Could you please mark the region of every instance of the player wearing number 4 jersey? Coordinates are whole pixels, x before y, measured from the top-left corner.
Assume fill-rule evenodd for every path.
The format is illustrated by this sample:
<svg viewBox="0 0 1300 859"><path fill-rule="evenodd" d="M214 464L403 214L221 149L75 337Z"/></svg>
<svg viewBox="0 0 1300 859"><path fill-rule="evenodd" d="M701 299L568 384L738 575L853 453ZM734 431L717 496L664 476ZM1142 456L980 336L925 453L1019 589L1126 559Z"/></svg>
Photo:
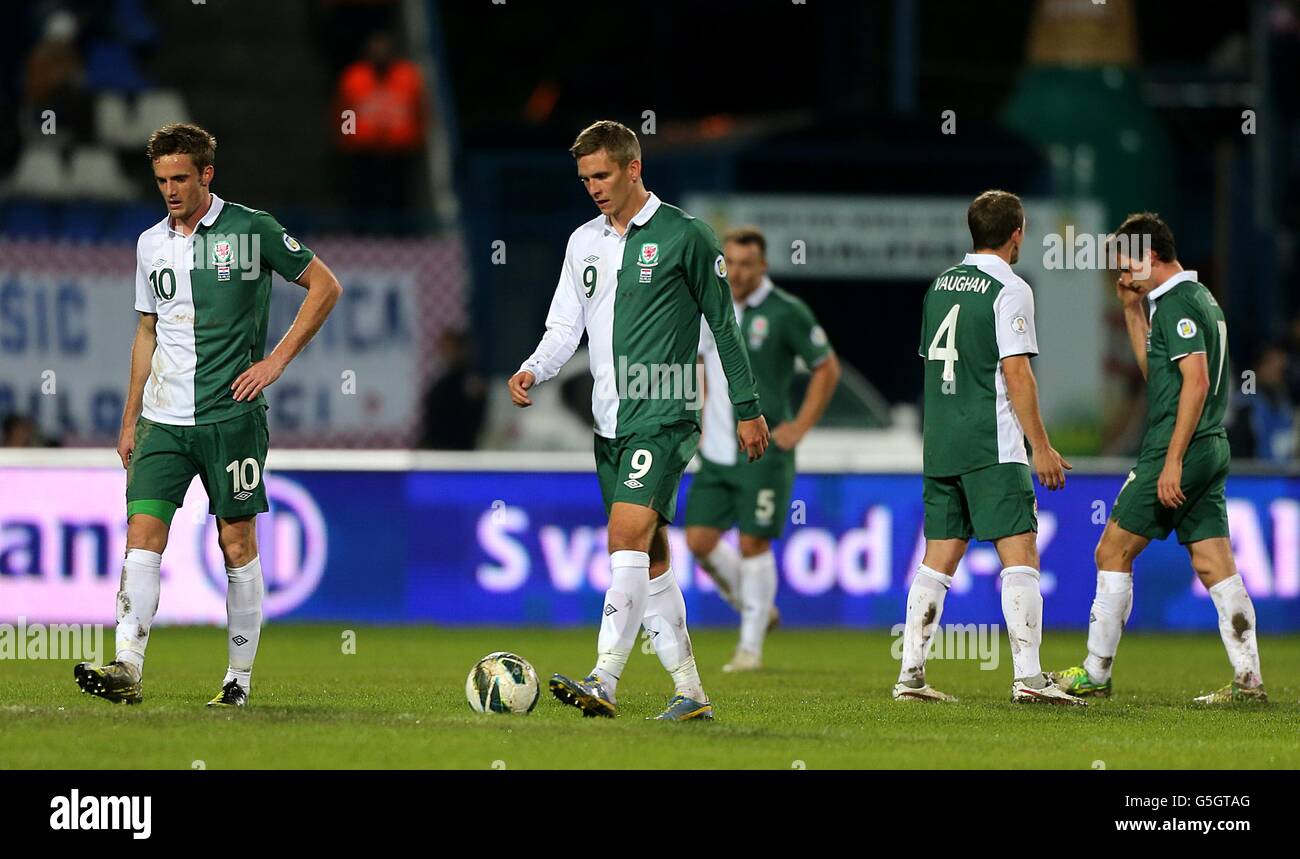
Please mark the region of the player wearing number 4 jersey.
<svg viewBox="0 0 1300 859"><path fill-rule="evenodd" d="M630 128L603 120L582 131L571 148L582 183L602 214L572 233L540 345L508 382L513 403L521 408L531 405L529 389L553 377L574 353L585 330L588 336L592 374L596 469L607 514L611 583L604 599L596 665L582 681L556 674L549 685L555 697L591 716L616 716L616 687L643 624L662 663L673 677L676 693L658 719L677 721L713 718L713 708L701 684L686 623L684 600L671 566L666 528L674 518L679 480L697 447L700 431L695 371L702 316L714 335L736 413L739 443L751 460L761 456L769 438L756 387L731 306L724 259L708 226L651 195L642 185L639 143Z"/></svg>
<svg viewBox="0 0 1300 859"><path fill-rule="evenodd" d="M1225 488L1230 451L1222 422L1228 399L1227 325L1220 307L1194 271L1185 271L1178 262L1172 231L1157 214L1141 213L1128 216L1111 238L1119 271L1115 290L1123 307L1130 343L1148 387L1147 427L1136 465L1120 491L1096 550L1097 588L1090 615L1086 660L1053 676L1060 687L1077 696L1110 696L1113 658L1133 604L1133 561L1153 539L1164 539L1173 531L1187 548L1194 571L1211 596L1218 615L1219 629L1235 676L1229 684L1194 700L1203 704L1267 701L1261 677L1253 604L1236 570L1229 538Z"/></svg>
<svg viewBox="0 0 1300 859"><path fill-rule="evenodd" d="M1025 449L1026 434L1034 449L1034 467L1042 484L1053 491L1064 486L1064 470L1070 467L1051 446L1038 409L1036 384L1028 359L1037 352L1033 296L1027 283L1012 271L1027 227L1022 206L1016 195L992 190L977 197L967 212L974 250L959 265L945 271L927 289L924 300L920 354L924 362L923 481L925 556L912 581L907 599L903 658L899 678L892 693L895 700L952 701L926 682L925 661L932 635L938 628L947 591L971 537L993 542L1003 565L1001 597L1013 659L1012 701L1029 703L1082 704L1051 684L1039 665L1043 602L1039 587L1036 505Z"/></svg>
<svg viewBox="0 0 1300 859"><path fill-rule="evenodd" d="M206 490L227 572L228 666L220 691L209 706L242 706L247 703L260 632L263 584L254 523L256 514L268 510L263 474L269 438L263 389L274 382L324 323L342 289L329 268L266 213L221 200L211 190L216 139L197 126L176 123L152 134L147 149L159 190L167 204L168 216L142 234L137 245L135 303L140 319L131 353L131 369L118 452L127 473L127 549L117 598L116 659L106 666L76 665L75 677L83 691L117 702L139 703L146 646L160 595L160 566L172 518L196 474ZM289 331L269 355L265 355L272 271L305 287L309 291Z"/></svg>

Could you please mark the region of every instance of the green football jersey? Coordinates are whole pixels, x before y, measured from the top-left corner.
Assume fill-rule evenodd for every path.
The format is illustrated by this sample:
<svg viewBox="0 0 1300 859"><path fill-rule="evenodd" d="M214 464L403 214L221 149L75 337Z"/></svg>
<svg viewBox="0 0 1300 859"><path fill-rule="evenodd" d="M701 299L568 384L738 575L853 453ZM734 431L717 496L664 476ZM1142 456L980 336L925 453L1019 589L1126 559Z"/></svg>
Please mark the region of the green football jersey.
<svg viewBox="0 0 1300 859"><path fill-rule="evenodd" d="M249 402L235 402L230 387L239 374L264 357L273 271L292 281L302 276L314 254L286 232L270 214L221 200L213 193L210 209L189 237L172 229L170 215L140 235L137 245L136 310L157 315L157 344L143 396L143 416L157 423L177 425L213 424L266 405L264 394Z"/></svg>
<svg viewBox="0 0 1300 859"><path fill-rule="evenodd" d="M832 349L825 332L804 302L774 285L765 276L759 287L740 305L734 305L750 363L757 381L762 410L770 429L793 418L797 412L790 391L797 357L809 368L815 368L828 357ZM700 455L718 464L735 464L737 455L736 416L726 396L713 394L726 390L726 378L708 325L701 325L700 352L704 360L706 392Z"/></svg>
<svg viewBox="0 0 1300 859"><path fill-rule="evenodd" d="M1192 439L1222 432L1230 385L1228 381L1227 326L1222 310L1207 287L1197 281L1197 271L1184 271L1171 278L1147 295L1150 327L1147 342L1147 424L1140 455L1144 457L1162 454L1168 447L1175 424L1182 382L1178 360L1192 353L1206 353L1209 378L1209 390Z"/></svg>
<svg viewBox="0 0 1300 859"><path fill-rule="evenodd" d="M1002 358L1037 354L1033 296L1028 284L995 254L967 254L962 263L942 273L928 288L924 297L919 354L924 360L923 473L930 477L954 476L1008 461L1027 464L1024 434L1007 394Z"/></svg>
<svg viewBox="0 0 1300 859"><path fill-rule="evenodd" d="M752 419L760 415L759 396L732 309L723 256L710 226L651 195L622 235L618 234L601 214L572 233L541 343L520 369L533 373L537 385L555 376L576 350L584 330L587 335L594 384L592 402L595 433L608 439L684 421L699 424L699 393L695 373L701 317L705 319L717 339L728 382L729 397L741 418Z"/></svg>

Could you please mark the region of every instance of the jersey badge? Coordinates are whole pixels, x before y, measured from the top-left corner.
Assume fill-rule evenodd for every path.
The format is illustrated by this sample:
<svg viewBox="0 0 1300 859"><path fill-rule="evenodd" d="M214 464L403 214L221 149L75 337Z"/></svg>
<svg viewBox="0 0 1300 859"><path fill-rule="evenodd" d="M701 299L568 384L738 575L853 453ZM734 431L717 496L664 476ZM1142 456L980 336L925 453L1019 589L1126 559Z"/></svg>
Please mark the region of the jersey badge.
<svg viewBox="0 0 1300 859"><path fill-rule="evenodd" d="M719 254L715 260L714 267L716 275L720 278L725 279L727 276L727 269L724 257L723 255Z"/></svg>
<svg viewBox="0 0 1300 859"><path fill-rule="evenodd" d="M1011 321L1010 327L1015 334L1022 335L1026 333L1027 329L1027 319L1023 316L1016 316Z"/></svg>
<svg viewBox="0 0 1300 859"><path fill-rule="evenodd" d="M640 267L652 267L658 265L659 261L659 247L657 243L645 243L641 245L637 263Z"/></svg>
<svg viewBox="0 0 1300 859"><path fill-rule="evenodd" d="M285 233L283 239L284 244L290 252L297 252L301 250L301 246L299 242L291 236Z"/></svg>
<svg viewBox="0 0 1300 859"><path fill-rule="evenodd" d="M765 316L755 315L751 320L748 335L748 341L750 349L760 349L769 332L769 322Z"/></svg>
<svg viewBox="0 0 1300 859"><path fill-rule="evenodd" d="M1195 322L1188 318L1183 318L1178 321L1176 328L1178 335L1184 339L1191 339L1197 332L1197 328Z"/></svg>

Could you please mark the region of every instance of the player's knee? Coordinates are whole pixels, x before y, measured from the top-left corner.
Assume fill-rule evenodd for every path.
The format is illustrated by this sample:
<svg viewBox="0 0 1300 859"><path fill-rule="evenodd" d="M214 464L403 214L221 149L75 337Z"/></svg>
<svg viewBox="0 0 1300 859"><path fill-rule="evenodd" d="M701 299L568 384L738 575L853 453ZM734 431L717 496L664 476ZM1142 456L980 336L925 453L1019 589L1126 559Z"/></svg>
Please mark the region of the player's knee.
<svg viewBox="0 0 1300 859"><path fill-rule="evenodd" d="M764 538L751 535L741 534L739 543L741 556L746 558L759 556L767 552L770 547L770 540Z"/></svg>
<svg viewBox="0 0 1300 859"><path fill-rule="evenodd" d="M719 539L719 534L711 529L693 527L686 530L687 546L692 555L697 558L706 558L716 546Z"/></svg>
<svg viewBox="0 0 1300 859"><path fill-rule="evenodd" d="M129 520L126 547L128 549L141 549L161 554L167 545L168 531L166 524L160 520L150 517L136 515Z"/></svg>

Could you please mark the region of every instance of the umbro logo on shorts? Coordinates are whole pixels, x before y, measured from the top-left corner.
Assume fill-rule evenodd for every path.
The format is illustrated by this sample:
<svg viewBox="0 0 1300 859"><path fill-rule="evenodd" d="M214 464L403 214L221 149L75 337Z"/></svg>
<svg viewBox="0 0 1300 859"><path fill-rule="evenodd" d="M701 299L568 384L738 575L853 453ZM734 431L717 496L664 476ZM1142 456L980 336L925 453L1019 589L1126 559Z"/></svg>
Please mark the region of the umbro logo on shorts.
<svg viewBox="0 0 1300 859"><path fill-rule="evenodd" d="M252 496L252 493L248 491L241 491L233 496L235 500L240 501L246 500Z"/></svg>
<svg viewBox="0 0 1300 859"><path fill-rule="evenodd" d="M643 488L644 484L638 480L633 478L626 481L624 481L624 485L632 489L636 489Z"/></svg>

